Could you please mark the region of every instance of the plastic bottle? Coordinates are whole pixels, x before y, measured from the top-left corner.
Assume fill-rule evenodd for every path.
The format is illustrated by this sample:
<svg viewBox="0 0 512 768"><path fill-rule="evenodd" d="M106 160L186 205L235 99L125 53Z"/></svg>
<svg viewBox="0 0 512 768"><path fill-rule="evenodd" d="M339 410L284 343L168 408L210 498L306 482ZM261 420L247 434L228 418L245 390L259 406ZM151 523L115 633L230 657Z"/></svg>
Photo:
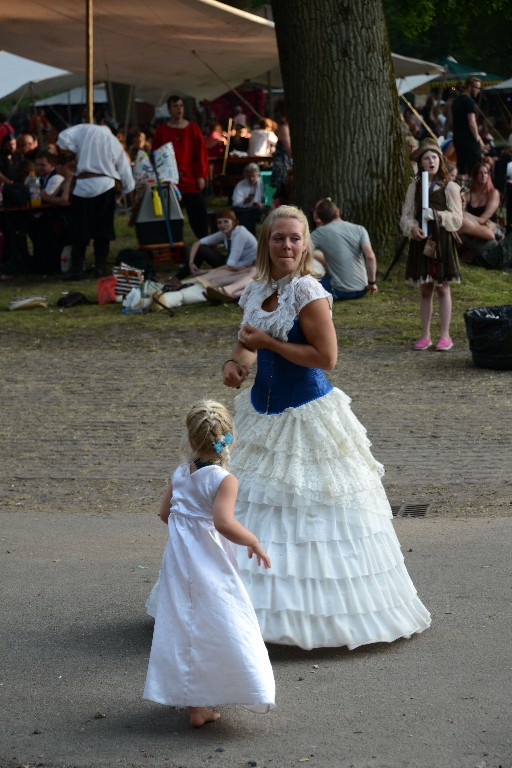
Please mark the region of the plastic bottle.
<svg viewBox="0 0 512 768"><path fill-rule="evenodd" d="M33 208L40 207L42 202L41 193L41 187L39 178L33 176L29 176L26 181L27 186L29 191L29 205Z"/></svg>
<svg viewBox="0 0 512 768"><path fill-rule="evenodd" d="M69 244L63 248L60 259L61 272L64 273L68 272L70 267L71 261L71 252L72 248Z"/></svg>
<svg viewBox="0 0 512 768"><path fill-rule="evenodd" d="M163 210L162 203L159 192L157 188L152 188L152 198L153 212L155 217L163 217Z"/></svg>

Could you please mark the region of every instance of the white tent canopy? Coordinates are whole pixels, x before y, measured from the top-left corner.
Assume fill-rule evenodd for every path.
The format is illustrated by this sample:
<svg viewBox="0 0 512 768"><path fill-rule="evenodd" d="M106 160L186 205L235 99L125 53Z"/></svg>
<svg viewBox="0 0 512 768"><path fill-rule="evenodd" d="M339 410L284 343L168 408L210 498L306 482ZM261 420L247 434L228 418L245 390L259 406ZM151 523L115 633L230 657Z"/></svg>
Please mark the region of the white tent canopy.
<svg viewBox="0 0 512 768"><path fill-rule="evenodd" d="M438 64L431 62L403 56L398 54L392 53L392 60L396 79L412 76L423 76L430 75L437 76L444 73L444 67Z"/></svg>
<svg viewBox="0 0 512 768"><path fill-rule="evenodd" d="M87 99L85 86L71 89L36 101L35 106L37 107L77 105L85 105ZM105 84L96 84L93 89L93 100L94 104L105 104L109 102L107 90Z"/></svg>
<svg viewBox="0 0 512 768"><path fill-rule="evenodd" d="M396 79L397 90L399 95L414 91L429 82L437 78L439 74L428 74L426 75L413 75L405 77L401 77Z"/></svg>
<svg viewBox="0 0 512 768"><path fill-rule="evenodd" d="M172 92L210 100L247 80L261 79L256 75L278 68L278 54L273 22L213 0L153 0L149 3L129 0L94 0L94 79L135 85L135 95L155 104L161 103L164 96ZM32 55L36 40L38 57L49 65L61 67L82 77L80 82L74 82L66 87L83 85L85 74L85 0L64 3L60 0L17 0L11 4L3 3L0 31L0 46L23 56ZM414 75L439 74L443 69L435 64L392 54L396 77ZM50 88L44 93L36 91L36 96L48 95ZM56 88L65 88L67 84L61 83Z"/></svg>
<svg viewBox="0 0 512 768"><path fill-rule="evenodd" d="M491 92L497 92L501 91L512 90L512 77L506 80L494 85L485 87L483 90Z"/></svg>
<svg viewBox="0 0 512 768"><path fill-rule="evenodd" d="M278 57L273 23L264 19L212 0L151 0L150 4L128 0L94 0L94 80L129 84L152 90L153 103L163 95L175 91L201 99L213 99L245 80L276 65ZM85 1L65 3L60 0L45 0L44 4L32 0L17 0L11 4L3 3L0 31L0 46L23 56L32 55L36 45L39 58L45 62L85 76Z"/></svg>
<svg viewBox="0 0 512 768"><path fill-rule="evenodd" d="M82 76L73 75L64 70L10 53L4 50L0 50L0 99L10 95L14 97L25 89L29 83L32 88L32 93L37 96L42 86L47 94L56 82L58 87L71 87L77 79L83 80Z"/></svg>

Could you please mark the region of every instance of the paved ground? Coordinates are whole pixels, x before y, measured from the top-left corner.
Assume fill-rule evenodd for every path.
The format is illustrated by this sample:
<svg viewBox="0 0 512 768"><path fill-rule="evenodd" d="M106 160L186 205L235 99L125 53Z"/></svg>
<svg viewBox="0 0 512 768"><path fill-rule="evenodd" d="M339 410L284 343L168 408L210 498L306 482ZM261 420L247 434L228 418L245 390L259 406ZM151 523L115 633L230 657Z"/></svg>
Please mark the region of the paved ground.
<svg viewBox="0 0 512 768"><path fill-rule="evenodd" d="M305 764L322 768L462 768L512 766L510 621L511 617L511 420L510 373L477 370L463 347L448 354L411 352L399 346L343 350L332 381L352 396L354 412L367 427L377 458L386 465L385 483L392 505L402 514L406 504L421 504L427 516L394 521L413 580L434 617L432 629L413 640L348 652L343 649L311 652L270 647L278 688L278 709L264 717L225 707L222 723L191 733L180 713L140 700L152 632L142 604L157 572L166 533L155 515L167 473L176 460L183 411L195 398L207 394L230 403L233 393L222 388L218 371L233 338L231 329L193 341L171 331L164 339L125 330L112 338L84 336L62 344L40 340L20 349L15 336L2 339L1 524L0 576L2 585L0 768L31 768L198 767L206 765L234 768L255 764L272 768Z"/></svg>

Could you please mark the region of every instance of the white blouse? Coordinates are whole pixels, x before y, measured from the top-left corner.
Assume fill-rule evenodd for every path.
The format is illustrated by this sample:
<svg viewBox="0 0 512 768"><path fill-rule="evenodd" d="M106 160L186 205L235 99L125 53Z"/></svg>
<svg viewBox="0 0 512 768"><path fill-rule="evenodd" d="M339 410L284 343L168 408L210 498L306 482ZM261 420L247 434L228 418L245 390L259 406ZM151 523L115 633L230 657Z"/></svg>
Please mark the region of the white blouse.
<svg viewBox="0 0 512 768"><path fill-rule="evenodd" d="M252 281L245 289L240 298L239 304L244 311L242 324L246 323L259 328L279 340L286 341L289 333L302 308L311 302L320 299L327 299L332 310L332 297L315 278L310 275L304 276L286 276L272 283ZM278 305L276 309L270 312L262 309L263 302L277 290L278 294Z"/></svg>
<svg viewBox="0 0 512 768"><path fill-rule="evenodd" d="M463 216L461 196L461 189L455 182L449 181L445 186L447 210L443 211L438 211L441 221L441 225L446 231L451 232L457 231L461 228L463 221ZM401 216L400 223L402 234L406 237L411 237L411 231L413 227L421 228L421 224L415 217L415 203L416 181L412 181L408 188Z"/></svg>

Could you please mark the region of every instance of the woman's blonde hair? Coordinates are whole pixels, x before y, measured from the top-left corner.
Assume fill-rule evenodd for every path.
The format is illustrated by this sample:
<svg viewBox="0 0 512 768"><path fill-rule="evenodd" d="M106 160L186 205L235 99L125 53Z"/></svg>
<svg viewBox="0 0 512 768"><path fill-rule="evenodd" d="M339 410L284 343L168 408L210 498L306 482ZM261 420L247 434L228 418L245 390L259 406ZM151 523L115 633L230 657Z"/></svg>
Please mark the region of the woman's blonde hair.
<svg viewBox="0 0 512 768"><path fill-rule="evenodd" d="M295 219L302 225L305 250L301 260L292 276L302 276L313 272L313 247L311 241L308 222L306 217L302 210L294 206L288 205L282 205L272 210L265 219L262 224L258 242L256 261L257 275L255 279L259 282L271 282L271 268L269 240L272 233L272 228L278 219Z"/></svg>
<svg viewBox="0 0 512 768"><path fill-rule="evenodd" d="M193 461L198 458L214 461L224 468L228 466L230 457L229 444L229 437L226 441L226 435L234 436L234 427L231 415L223 404L212 400L200 400L193 405L186 416L187 438L183 447L189 461ZM220 447L220 451L215 451L214 444Z"/></svg>

